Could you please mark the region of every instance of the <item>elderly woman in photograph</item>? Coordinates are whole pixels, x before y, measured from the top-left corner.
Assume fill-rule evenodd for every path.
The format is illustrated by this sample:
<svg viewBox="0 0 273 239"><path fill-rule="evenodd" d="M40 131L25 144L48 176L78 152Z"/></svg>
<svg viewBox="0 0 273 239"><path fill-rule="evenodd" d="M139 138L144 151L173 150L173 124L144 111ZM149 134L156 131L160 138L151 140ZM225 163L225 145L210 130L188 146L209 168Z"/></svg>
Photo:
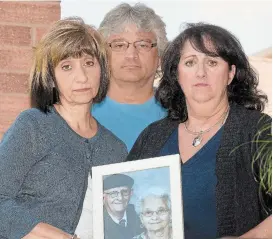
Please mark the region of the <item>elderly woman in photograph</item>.
<svg viewBox="0 0 273 239"><path fill-rule="evenodd" d="M90 108L94 102L99 102L105 97L108 84L108 73L107 54L104 42L95 30L77 17L58 21L42 39L35 49L33 68L30 76L31 82L31 96L34 107L21 113L5 134L0 144L0 173L1 177L0 192L0 238L21 239L65 239L78 238L74 233L80 218L83 203L92 166L123 161L127 155L125 145L110 132L97 122L90 113Z"/></svg>
<svg viewBox="0 0 273 239"><path fill-rule="evenodd" d="M135 239L172 239L171 215L171 204L169 196L165 191L159 188L151 188L147 190L143 189L143 194L139 200L138 205L138 211L142 225L145 231L139 235L132 238Z"/></svg>
<svg viewBox="0 0 273 239"><path fill-rule="evenodd" d="M168 109L168 117L152 124L143 131L128 156L128 160L134 160L174 154L180 154L182 165L182 189L184 218L185 238L190 239L216 238L226 236L240 236L244 238L271 238L271 199L265 201L269 202L267 206L268 211L264 210L261 198L261 188L254 175L258 173L262 162L260 157L254 162L253 158L256 152L256 144L251 143L255 136L259 135L259 140L271 139L270 129L264 134L259 134L266 123L271 121L270 117L262 113L267 97L257 90L258 78L251 66L238 40L229 32L221 27L209 24L199 23L191 24L170 43L162 58L162 67L163 75L156 96L163 106Z"/></svg>

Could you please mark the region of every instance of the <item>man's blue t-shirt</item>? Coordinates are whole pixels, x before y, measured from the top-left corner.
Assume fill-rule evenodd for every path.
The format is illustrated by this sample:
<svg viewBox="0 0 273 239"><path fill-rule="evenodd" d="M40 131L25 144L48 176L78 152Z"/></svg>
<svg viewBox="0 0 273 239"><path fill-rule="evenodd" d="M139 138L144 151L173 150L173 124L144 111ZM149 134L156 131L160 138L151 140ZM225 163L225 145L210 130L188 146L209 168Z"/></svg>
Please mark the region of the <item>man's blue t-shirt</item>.
<svg viewBox="0 0 273 239"><path fill-rule="evenodd" d="M115 101L111 99L107 96L101 103L94 104L92 108L92 114L101 124L112 132L126 144L128 151L130 151L137 138L142 131L150 124L167 116L167 111L156 101L154 97L142 104L130 104L120 103Z"/></svg>

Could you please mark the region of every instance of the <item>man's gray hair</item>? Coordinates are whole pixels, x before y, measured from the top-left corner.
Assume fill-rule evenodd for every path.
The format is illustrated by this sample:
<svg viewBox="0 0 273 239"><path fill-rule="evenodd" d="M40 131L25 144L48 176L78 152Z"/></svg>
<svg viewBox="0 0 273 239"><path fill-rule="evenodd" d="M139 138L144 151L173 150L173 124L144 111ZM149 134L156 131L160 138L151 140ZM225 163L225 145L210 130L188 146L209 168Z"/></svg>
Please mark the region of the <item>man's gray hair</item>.
<svg viewBox="0 0 273 239"><path fill-rule="evenodd" d="M123 32L126 25L131 24L136 25L138 29L147 32L152 32L156 35L158 47L158 52L159 56L161 56L168 42L166 34L166 24L162 21L161 17L156 14L154 10L141 3L138 3L133 6L127 3L122 3L110 11L106 14L98 29L105 38L108 38L110 35Z"/></svg>

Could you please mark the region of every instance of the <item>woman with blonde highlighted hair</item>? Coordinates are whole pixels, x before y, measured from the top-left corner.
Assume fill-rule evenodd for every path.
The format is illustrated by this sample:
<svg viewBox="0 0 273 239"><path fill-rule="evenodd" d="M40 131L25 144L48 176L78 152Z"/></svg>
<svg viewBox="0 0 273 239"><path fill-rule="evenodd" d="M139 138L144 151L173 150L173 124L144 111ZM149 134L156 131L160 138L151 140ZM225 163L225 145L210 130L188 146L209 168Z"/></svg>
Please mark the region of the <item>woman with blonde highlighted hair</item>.
<svg viewBox="0 0 273 239"><path fill-rule="evenodd" d="M21 113L5 134L0 144L0 173L1 177L0 192L0 238L16 239L20 238L29 239L61 239L78 238L74 233L79 222L90 175L91 167L103 164L120 162L124 160L127 154L125 145L109 131L97 122L90 113L90 109L95 102L99 102L105 97L108 86L108 73L107 53L105 44L98 33L90 26L86 24L79 18L68 18L55 23L48 33L44 36L35 50L33 67L30 75L31 85L31 100L34 107Z"/></svg>

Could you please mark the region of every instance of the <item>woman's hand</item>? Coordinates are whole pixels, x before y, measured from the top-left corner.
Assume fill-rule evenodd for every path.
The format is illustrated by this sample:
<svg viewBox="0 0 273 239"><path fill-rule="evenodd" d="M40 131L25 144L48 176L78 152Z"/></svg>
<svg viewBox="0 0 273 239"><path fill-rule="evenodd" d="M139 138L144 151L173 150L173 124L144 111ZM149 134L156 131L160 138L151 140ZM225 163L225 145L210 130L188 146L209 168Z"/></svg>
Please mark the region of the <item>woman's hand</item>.
<svg viewBox="0 0 273 239"><path fill-rule="evenodd" d="M30 233L29 233L24 237L21 239L71 239L72 237L73 236L55 227L45 223L39 223L34 227ZM77 239L77 236L76 238L74 237L73 239Z"/></svg>
<svg viewBox="0 0 273 239"><path fill-rule="evenodd" d="M252 229L241 236L239 237L242 238L254 238L252 239L259 238L272 238L272 215L271 215L262 222Z"/></svg>

